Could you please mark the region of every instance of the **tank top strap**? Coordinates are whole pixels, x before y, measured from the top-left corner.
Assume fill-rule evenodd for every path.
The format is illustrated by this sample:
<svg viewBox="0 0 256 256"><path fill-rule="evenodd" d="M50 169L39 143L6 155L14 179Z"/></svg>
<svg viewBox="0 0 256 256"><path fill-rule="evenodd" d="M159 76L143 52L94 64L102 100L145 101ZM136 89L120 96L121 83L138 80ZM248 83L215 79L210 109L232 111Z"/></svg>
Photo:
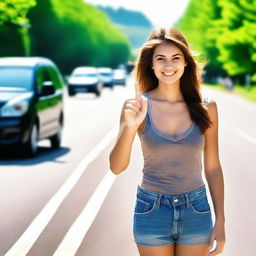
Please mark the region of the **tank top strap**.
<svg viewBox="0 0 256 256"><path fill-rule="evenodd" d="M151 103L149 98L146 92L141 94L146 97L148 101L148 106L147 113L145 118L145 122L142 130L140 131L143 132L146 130L147 126L149 126L150 121L149 118L149 111L151 111Z"/></svg>
<svg viewBox="0 0 256 256"><path fill-rule="evenodd" d="M142 94L142 95L146 97L148 101L148 105L147 116L150 111L151 113L152 106L151 105L151 101L149 97L146 92Z"/></svg>

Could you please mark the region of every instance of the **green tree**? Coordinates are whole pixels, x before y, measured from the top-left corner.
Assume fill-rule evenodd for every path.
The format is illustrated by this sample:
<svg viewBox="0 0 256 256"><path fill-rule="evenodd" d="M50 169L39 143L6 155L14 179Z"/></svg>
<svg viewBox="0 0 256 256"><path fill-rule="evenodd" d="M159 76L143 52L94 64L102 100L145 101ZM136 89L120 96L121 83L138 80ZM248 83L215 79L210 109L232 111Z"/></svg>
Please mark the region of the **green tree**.
<svg viewBox="0 0 256 256"><path fill-rule="evenodd" d="M36 4L35 0L1 0L0 5L0 39L1 37L0 46L0 56L15 55L29 55L30 42L28 33L29 23L29 19L27 18L27 14L30 8L32 8Z"/></svg>
<svg viewBox="0 0 256 256"><path fill-rule="evenodd" d="M215 77L218 75L223 75L226 73L222 67L222 63L218 59L219 51L216 45L216 40L217 38L215 30L214 33L210 30L213 25L213 22L220 17L220 8L215 0L191 0L187 9L184 15L178 22L176 26L183 31L195 50L201 54L198 58L199 61L206 61L207 65L206 64L207 77Z"/></svg>
<svg viewBox="0 0 256 256"><path fill-rule="evenodd" d="M256 80L256 22L256 1L246 0L236 0L232 1L226 0L191 0L189 5L184 15L180 20L177 25L188 37L196 49L203 52L208 62L207 70L210 75L228 74L228 75L243 79L245 75L250 74L255 82Z"/></svg>
<svg viewBox="0 0 256 256"><path fill-rule="evenodd" d="M27 18L27 14L30 8L34 6L36 4L35 0L1 0L0 5L0 25L4 24L6 22L22 26L29 23L29 21Z"/></svg>
<svg viewBox="0 0 256 256"><path fill-rule="evenodd" d="M84 65L103 66L104 65L115 67L121 62L127 61L130 55L130 46L128 40L109 20L105 14L91 5L79 0L68 1L64 3L62 0L38 0L37 6L31 9L28 16L31 20L32 25L30 32L32 39L32 54L49 57L55 61L64 73L69 73L74 67Z"/></svg>
<svg viewBox="0 0 256 256"><path fill-rule="evenodd" d="M212 29L218 28L218 36L216 45L220 53L218 60L222 62L225 70L232 76L238 76L243 77L247 74L251 75L253 80L256 81L256 7L256 1L242 0L236 0L232 1L224 0L219 0L219 5L222 11L220 19L216 20Z"/></svg>

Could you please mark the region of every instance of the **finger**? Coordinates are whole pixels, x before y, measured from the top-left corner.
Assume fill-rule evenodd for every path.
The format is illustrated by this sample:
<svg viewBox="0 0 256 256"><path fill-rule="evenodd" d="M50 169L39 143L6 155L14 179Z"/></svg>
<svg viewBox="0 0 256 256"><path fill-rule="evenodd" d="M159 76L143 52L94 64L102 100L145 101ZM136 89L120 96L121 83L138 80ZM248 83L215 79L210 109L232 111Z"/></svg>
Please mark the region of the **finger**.
<svg viewBox="0 0 256 256"><path fill-rule="evenodd" d="M209 246L209 250L211 250L214 244L215 237L214 237L212 233L210 240Z"/></svg>
<svg viewBox="0 0 256 256"><path fill-rule="evenodd" d="M127 118L128 117L136 118L137 114L137 113L132 110L128 109L126 109L124 113L125 113L125 117Z"/></svg>
<svg viewBox="0 0 256 256"><path fill-rule="evenodd" d="M139 108L131 104L126 104L126 109L130 109L136 112L140 111Z"/></svg>
<svg viewBox="0 0 256 256"><path fill-rule="evenodd" d="M211 256L214 256L219 255L222 251L216 248L216 249L212 251L207 255Z"/></svg>
<svg viewBox="0 0 256 256"><path fill-rule="evenodd" d="M209 256L214 256L219 254L223 251L223 247L220 242L217 242L216 247L214 250L209 253Z"/></svg>
<svg viewBox="0 0 256 256"><path fill-rule="evenodd" d="M137 101L133 98L128 98L130 99L126 99L125 102L125 103L128 102L135 102Z"/></svg>
<svg viewBox="0 0 256 256"><path fill-rule="evenodd" d="M139 108L141 107L141 102L135 99L134 99L127 101L128 104L132 104ZM143 96L142 95L142 97L143 97Z"/></svg>
<svg viewBox="0 0 256 256"><path fill-rule="evenodd" d="M140 89L139 84L138 82L135 82L135 99L139 100L140 102L141 100L141 93Z"/></svg>

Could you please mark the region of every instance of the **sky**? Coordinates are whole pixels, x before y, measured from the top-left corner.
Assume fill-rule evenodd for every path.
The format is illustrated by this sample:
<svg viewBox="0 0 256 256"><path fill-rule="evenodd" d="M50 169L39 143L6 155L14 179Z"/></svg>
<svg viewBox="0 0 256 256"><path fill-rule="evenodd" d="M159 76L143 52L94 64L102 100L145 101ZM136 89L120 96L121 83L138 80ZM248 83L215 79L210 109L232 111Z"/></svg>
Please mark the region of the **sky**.
<svg viewBox="0 0 256 256"><path fill-rule="evenodd" d="M135 10L143 12L150 20L155 27L168 27L174 25L174 24L184 12L190 0L151 0L153 1L147 0L85 0L85 2L95 4L99 4L103 6L110 6L116 8L123 7L130 10Z"/></svg>

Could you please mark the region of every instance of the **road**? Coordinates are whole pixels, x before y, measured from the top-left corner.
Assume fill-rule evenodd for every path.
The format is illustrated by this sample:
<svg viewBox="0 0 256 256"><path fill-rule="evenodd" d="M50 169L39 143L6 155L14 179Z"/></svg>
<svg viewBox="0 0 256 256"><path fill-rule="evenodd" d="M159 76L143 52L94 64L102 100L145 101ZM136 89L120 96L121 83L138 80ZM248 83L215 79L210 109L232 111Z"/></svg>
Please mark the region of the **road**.
<svg viewBox="0 0 256 256"><path fill-rule="evenodd" d="M112 90L105 88L101 97L97 98L92 94L79 94L74 97L70 98L65 94L65 125L61 150L51 151L49 141L41 141L38 156L33 159L24 159L13 156L9 153L1 154L0 159L0 255L20 256L26 255L33 256L69 255L84 256L138 256L136 245L133 241L132 229L133 211L136 195L136 189L141 179L141 171L143 164L142 153L137 135L133 146L130 164L126 171L115 177L108 169L108 155L114 143L116 130L112 128L118 124L120 112L124 99L134 96L132 79L126 87L117 86ZM217 102L219 115L219 151L225 182L226 235L227 239L224 256L231 256L242 255L251 256L255 255L256 219L256 209L255 200L253 195L256 182L255 166L254 162L256 150L256 104L246 101L228 92L224 93L203 87L203 92L214 98ZM62 190L69 181L69 189ZM62 196L56 197L59 191L63 191ZM20 245L19 251L15 245ZM24 235L28 234L29 239Z"/></svg>

